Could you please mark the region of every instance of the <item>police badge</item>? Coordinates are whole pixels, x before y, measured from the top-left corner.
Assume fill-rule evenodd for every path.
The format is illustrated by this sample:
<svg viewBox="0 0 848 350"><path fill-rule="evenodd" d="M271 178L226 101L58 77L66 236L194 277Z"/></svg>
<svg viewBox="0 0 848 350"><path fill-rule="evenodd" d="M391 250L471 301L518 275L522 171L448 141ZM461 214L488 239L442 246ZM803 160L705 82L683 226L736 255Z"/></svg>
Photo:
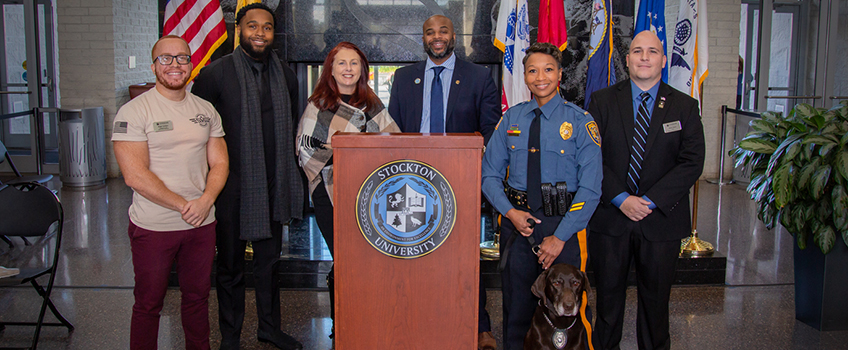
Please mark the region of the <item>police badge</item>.
<svg viewBox="0 0 848 350"><path fill-rule="evenodd" d="M567 140L571 137L573 133L573 129L572 124L568 122L563 122L565 123L561 124L559 132L563 140Z"/></svg>

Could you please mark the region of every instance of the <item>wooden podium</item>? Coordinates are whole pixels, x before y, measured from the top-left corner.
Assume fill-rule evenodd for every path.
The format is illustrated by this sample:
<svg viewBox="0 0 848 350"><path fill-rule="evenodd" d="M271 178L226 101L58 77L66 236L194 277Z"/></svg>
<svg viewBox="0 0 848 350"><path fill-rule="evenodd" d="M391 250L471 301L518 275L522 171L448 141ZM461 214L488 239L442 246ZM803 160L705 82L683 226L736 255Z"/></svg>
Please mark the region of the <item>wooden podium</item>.
<svg viewBox="0 0 848 350"><path fill-rule="evenodd" d="M382 349L477 349L481 174L483 139L479 134L342 134L333 135L334 157L335 257L336 307L335 332L336 350ZM419 244L387 244L392 237L402 242L420 240ZM428 239L427 232L435 232Z"/></svg>

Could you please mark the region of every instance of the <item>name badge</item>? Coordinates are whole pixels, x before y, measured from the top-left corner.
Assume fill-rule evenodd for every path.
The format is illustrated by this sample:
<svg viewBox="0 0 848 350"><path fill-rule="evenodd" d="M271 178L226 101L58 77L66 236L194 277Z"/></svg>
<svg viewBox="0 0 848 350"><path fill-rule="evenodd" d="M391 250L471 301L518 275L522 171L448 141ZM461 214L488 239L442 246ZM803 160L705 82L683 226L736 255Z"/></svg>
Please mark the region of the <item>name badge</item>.
<svg viewBox="0 0 848 350"><path fill-rule="evenodd" d="M162 121L160 122L154 122L153 126L154 128L154 132L169 131L173 130L173 126L171 121Z"/></svg>
<svg viewBox="0 0 848 350"><path fill-rule="evenodd" d="M682 125L681 127L680 121L673 121L675 122L664 123L663 126L664 133L669 133L676 132L682 130Z"/></svg>

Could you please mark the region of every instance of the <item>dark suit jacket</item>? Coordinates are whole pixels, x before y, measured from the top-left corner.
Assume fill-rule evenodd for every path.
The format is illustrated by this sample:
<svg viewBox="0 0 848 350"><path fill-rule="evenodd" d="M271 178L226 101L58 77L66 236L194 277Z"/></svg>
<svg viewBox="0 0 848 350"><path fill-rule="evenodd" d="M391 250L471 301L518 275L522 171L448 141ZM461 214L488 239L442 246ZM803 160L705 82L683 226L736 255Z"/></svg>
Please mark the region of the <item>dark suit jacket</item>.
<svg viewBox="0 0 848 350"><path fill-rule="evenodd" d="M490 71L486 68L457 58L453 75L449 82L452 84L447 102L446 126L445 131L451 133L472 133L478 130L483 136L486 144L501 116L501 106L498 92ZM418 133L420 129L423 99L424 83L424 77L426 61L422 61L399 69L395 72L388 109L391 116L398 125L402 132Z"/></svg>
<svg viewBox="0 0 848 350"><path fill-rule="evenodd" d="M601 201L590 223L591 232L615 236L619 236L640 226L647 239L653 241L664 241L684 238L691 233L691 217L689 203L689 191L702 173L705 154L705 144L703 130L697 101L664 83L660 83L651 119L643 162L638 196L646 196L656 204L657 208L640 222L633 222L611 203L612 198L623 192L629 192L626 180L628 171L631 145L634 134L634 115L630 79L593 93L588 110L597 123L602 137L603 180ZM662 124L679 122L682 130L665 133Z"/></svg>
<svg viewBox="0 0 848 350"><path fill-rule="evenodd" d="M240 172L241 166L240 156L241 138L241 90L235 70L234 57L230 54L218 59L202 69L195 79L192 88L192 93L212 103L221 116L229 157L230 170L226 185L219 196L219 203L223 199L234 199L236 204L240 192L241 176ZM296 131L299 118L298 109L298 82L294 71L289 68L286 62L281 62L284 72L291 101L293 138Z"/></svg>

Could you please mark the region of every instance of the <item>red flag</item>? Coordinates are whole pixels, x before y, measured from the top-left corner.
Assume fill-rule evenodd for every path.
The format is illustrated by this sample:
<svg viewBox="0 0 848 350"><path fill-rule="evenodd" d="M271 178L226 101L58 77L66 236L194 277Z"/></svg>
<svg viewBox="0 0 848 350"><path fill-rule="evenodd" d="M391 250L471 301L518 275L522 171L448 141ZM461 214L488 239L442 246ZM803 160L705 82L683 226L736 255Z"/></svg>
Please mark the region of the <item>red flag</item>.
<svg viewBox="0 0 848 350"><path fill-rule="evenodd" d="M565 49L567 45L567 33L563 1L561 0L540 0L539 11L538 33L537 42L548 42L558 47L561 51Z"/></svg>
<svg viewBox="0 0 848 350"><path fill-rule="evenodd" d="M191 74L192 80L207 63L213 53L227 38L226 28L222 11L219 0L169 0L165 6L165 17L163 31L164 35L178 35L187 41L191 50L191 62L195 65Z"/></svg>

